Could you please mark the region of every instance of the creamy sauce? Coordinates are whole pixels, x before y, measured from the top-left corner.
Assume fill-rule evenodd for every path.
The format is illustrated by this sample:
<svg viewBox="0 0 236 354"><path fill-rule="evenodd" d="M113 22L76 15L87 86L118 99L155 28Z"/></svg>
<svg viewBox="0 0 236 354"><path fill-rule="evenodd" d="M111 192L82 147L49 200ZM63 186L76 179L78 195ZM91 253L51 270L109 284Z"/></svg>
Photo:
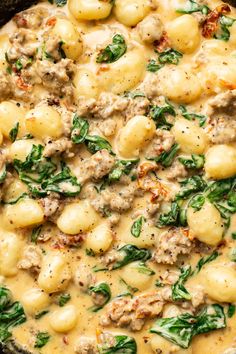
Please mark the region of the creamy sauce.
<svg viewBox="0 0 236 354"><path fill-rule="evenodd" d="M100 332L109 332L113 334L122 334L133 337L136 341L139 354L150 354L154 352L150 344L151 339L154 335L148 331L156 319L147 320L141 331L134 332L124 328L116 328L112 326L104 328L99 324L100 316L106 312L106 306L98 312L94 313L88 309L93 305L91 295L82 292L73 280L76 270L81 263L85 264L91 269L101 263L101 256L92 257L86 254L86 242L83 242L76 248L62 247L58 252L66 254L72 276L68 285L64 291L50 294L50 304L44 309L50 311L38 320L26 311L27 321L21 325L13 329L13 338L25 348L33 353L52 354L75 353L75 347L79 337L84 336L99 337ZM98 52L109 44L113 35L117 33L123 35L128 46L128 52L134 48L140 51L142 56L141 61L146 65L150 59L158 58L153 49L153 45L143 43L136 27L132 28L118 22L114 14L107 19L99 21L80 21L75 19L67 6L60 8L43 1L33 9L44 7L49 13L48 17L68 18L82 34L83 46L83 52L75 63L78 70L84 68L91 71L98 80L98 92L106 91L106 86L113 87L116 78L107 78L103 75L108 69L101 69L101 64L95 63ZM206 39L201 36L200 42L191 53L185 53L177 66L170 66L176 68L181 67L195 74L203 86L202 92L197 99L189 101L188 111L203 112L209 99L227 89L213 80L215 73L208 77L208 70L211 66L211 61L215 65L229 58L235 59L236 26L232 25L230 41L226 42L214 39ZM196 336L193 340L189 350L176 351L176 353L209 354L223 354L226 349L233 347L236 354L236 315L227 320L227 328ZM134 244L140 247L140 238L134 238L130 231L135 218L134 210L143 211L150 203L150 193L146 193L140 197L136 197L132 209L122 214L119 223L111 227L113 240L110 250L118 245ZM58 298L62 292L71 294L71 299L67 305L74 305L76 309L77 323L72 330L64 333L58 333L52 329L49 319L54 310L58 310ZM11 290L15 300L22 302L25 292L38 286L38 274L26 270L18 269L14 276L7 276L3 273L3 284ZM117 270L95 273L96 283L105 282L111 287L112 299L121 294L127 292L127 287L121 280L125 271L125 267ZM187 1L173 0L159 0L157 9L149 11L158 15L166 28L181 15L176 13L176 9L186 6ZM6 206L2 206L1 229L3 233L10 231L16 234L21 243L18 255L19 261L23 256L23 247L30 244L30 237L34 224L28 227L18 228L8 220L4 212ZM136 292L134 296L158 290L154 283L167 271L177 270L182 261L175 265L163 264L158 264L151 260L146 263L155 271L155 275L150 276L143 289ZM225 243L218 247L221 254L211 265L228 263L235 269L235 263L230 263L228 255L235 242L231 237L232 232L236 232L236 216L232 215L229 229L224 237ZM12 99L12 102L19 102L26 112L48 95L48 89L37 83L31 94L32 99ZM42 253L42 257L57 252L55 242L59 232L58 228L54 224L50 241L44 242L38 242L37 247ZM116 134L107 137L119 159L119 133L125 122L119 111L111 118L117 122ZM81 148L78 156L66 159L67 164L75 174L81 157L86 158L92 156L87 150ZM38 331L50 333L50 339L47 344L40 349L34 349L35 335ZM194 266L201 257L206 256L201 249L179 258L185 263ZM173 195L180 187L176 180L169 182L167 178L167 170L158 172L158 176L163 179ZM0 41L7 36L11 36L17 29L15 22L11 21L0 30ZM194 287L204 283L204 271L191 278L184 285ZM150 75L158 77L159 72L151 74L144 69L141 73L139 83L133 86L129 91L134 91L136 87ZM152 246L149 232L149 247L154 250L155 241L164 230L151 226L154 231ZM13 190L10 196L13 199L21 195L23 191L27 192L25 185L21 184L19 190ZM6 52L4 45L0 43L0 52L1 67L4 71L6 66L5 58L2 52ZM1 147L8 155L11 142L5 136ZM206 3L212 10L223 2L212 0ZM95 121L94 125L93 134L101 135L99 128L99 121ZM139 153L139 157L144 158L148 147ZM236 11L232 8L229 17L236 18ZM44 28L34 29L35 33L43 34ZM205 303L217 302L208 296ZM218 74L224 76L222 64ZM63 97L61 102L67 105L67 97ZM183 102L174 99L176 107ZM75 196L68 204L80 198ZM39 143L44 143L43 139L37 138ZM231 67L236 72L235 62ZM236 85L236 79L229 77ZM128 73L120 71L121 76ZM205 49L210 41L209 50ZM172 352L163 350L163 354ZM145 239L141 247L145 247ZM163 84L159 91L161 95ZM105 218L100 217L100 223ZM198 61L197 57L204 59ZM213 144L208 142L208 147ZM166 202L163 208L169 204Z"/></svg>

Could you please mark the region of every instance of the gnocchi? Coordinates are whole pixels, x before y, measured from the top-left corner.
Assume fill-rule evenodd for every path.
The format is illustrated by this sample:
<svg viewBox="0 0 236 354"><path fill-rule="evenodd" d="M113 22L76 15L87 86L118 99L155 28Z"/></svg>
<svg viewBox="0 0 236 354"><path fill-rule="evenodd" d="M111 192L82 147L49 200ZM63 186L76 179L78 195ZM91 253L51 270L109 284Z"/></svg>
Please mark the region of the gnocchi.
<svg viewBox="0 0 236 354"><path fill-rule="evenodd" d="M25 131L25 112L23 108L19 107L14 103L10 101L4 101L0 103L0 130L5 138L9 138L9 134L11 130L15 127L18 122L19 124L18 137L22 137L24 135Z"/></svg>
<svg viewBox="0 0 236 354"><path fill-rule="evenodd" d="M139 22L151 11L150 2L146 0L116 0L114 9L114 13L119 22L127 26L135 26Z"/></svg>
<svg viewBox="0 0 236 354"><path fill-rule="evenodd" d="M178 119L177 119L172 130L173 133L177 142L180 146L181 150L185 153L193 154L202 154L206 149L208 140L206 135L203 129L198 126L198 123L193 122L188 120L184 118L180 118Z"/></svg>
<svg viewBox="0 0 236 354"><path fill-rule="evenodd" d="M112 4L111 2L95 0L69 0L68 5L70 11L75 18L79 20L98 20L103 19L109 16L110 13L112 8Z"/></svg>
<svg viewBox="0 0 236 354"><path fill-rule="evenodd" d="M9 225L9 227L17 228L30 227L42 223L44 219L44 213L43 209L37 201L33 199L28 198L24 198L19 201L15 204L11 205L11 204L4 206L3 211L3 217Z"/></svg>
<svg viewBox="0 0 236 354"><path fill-rule="evenodd" d="M90 98L97 98L97 97L99 93L99 88L98 81L95 75L90 71L86 69L79 69L76 73L75 77L74 78L74 93L77 100L81 97Z"/></svg>
<svg viewBox="0 0 236 354"><path fill-rule="evenodd" d="M121 130L118 142L119 150L120 154L124 157L129 158L138 156L139 152L153 137L156 129L154 121L149 118L145 116L136 116L129 120L125 127Z"/></svg>
<svg viewBox="0 0 236 354"><path fill-rule="evenodd" d="M39 288L32 288L23 293L21 300L25 310L26 310L28 314L33 316L43 310L47 309L50 303L50 299L49 295Z"/></svg>
<svg viewBox="0 0 236 354"><path fill-rule="evenodd" d="M4 230L0 230L0 274L7 277L11 277L17 274L18 270L17 268L17 264L20 258L20 252L22 247L22 243L19 237L19 236L12 232L8 232Z"/></svg>
<svg viewBox="0 0 236 354"><path fill-rule="evenodd" d="M67 305L60 309L53 312L50 317L49 321L50 325L55 332L64 333L68 332L73 329L76 325L77 321L77 314L76 307L73 305Z"/></svg>
<svg viewBox="0 0 236 354"><path fill-rule="evenodd" d="M197 19L190 15L186 14L186 15L181 16L170 22L167 28L167 32L173 47L177 50L183 53L191 53L196 50L196 49L200 43L200 39L201 39L199 27Z"/></svg>
<svg viewBox="0 0 236 354"><path fill-rule="evenodd" d="M99 219L98 215L89 203L88 201L80 201L80 202L67 205L62 212L57 221L57 225L60 230L68 234L73 235L91 230L93 228L97 225Z"/></svg>
<svg viewBox="0 0 236 354"><path fill-rule="evenodd" d="M186 67L180 66L165 66L160 70L158 71L159 85L159 89L162 94L177 103L192 103L201 96L203 89L200 81L196 74L192 73L190 69Z"/></svg>
<svg viewBox="0 0 236 354"><path fill-rule="evenodd" d="M236 149L234 146L226 145L216 145L209 148L206 155L205 170L207 178L222 179L234 176L236 173Z"/></svg>
<svg viewBox="0 0 236 354"><path fill-rule="evenodd" d="M82 53L83 49L83 45L81 36L79 32L78 32L71 22L65 19L58 18L57 17L55 26L53 28L53 33L61 38L62 42L63 42L62 47L62 49L65 53L66 57L73 60L77 60Z"/></svg>
<svg viewBox="0 0 236 354"><path fill-rule="evenodd" d="M96 227L87 235L85 245L87 249L91 250L96 254L104 253L105 252L109 249L111 245L113 240L112 231L109 225L105 222Z"/></svg>
<svg viewBox="0 0 236 354"><path fill-rule="evenodd" d="M206 267L202 275L202 279L204 284L205 290L207 293L213 300L221 302L227 302L231 303L236 301L236 272L233 266L229 264L212 264Z"/></svg>
<svg viewBox="0 0 236 354"><path fill-rule="evenodd" d="M38 286L42 289L47 293L52 293L57 292L63 290L67 287L69 282L71 278L71 270L68 264L68 258L63 254L59 252L51 252L44 256L42 264L41 270L38 277Z"/></svg>
<svg viewBox="0 0 236 354"><path fill-rule="evenodd" d="M219 212L213 204L207 201L205 201L204 205L199 211L195 211L192 207L187 210L187 218L188 224L190 228L190 232L200 241L212 246L218 245L222 238L224 230L224 226Z"/></svg>
<svg viewBox="0 0 236 354"><path fill-rule="evenodd" d="M40 106L29 111L26 115L26 120L25 122L27 131L35 137L40 139L44 139L48 137L54 138L54 139L58 138L62 135L63 131L62 121L59 113L53 108L44 104L44 105Z"/></svg>
<svg viewBox="0 0 236 354"><path fill-rule="evenodd" d="M142 271L142 267L139 262L133 262L125 267L122 273L122 277L126 282L128 284L132 287L141 290L145 290L150 284L152 280L152 276Z"/></svg>
<svg viewBox="0 0 236 354"><path fill-rule="evenodd" d="M143 54L141 50L134 49L134 50L129 51L124 55L117 61L109 65L108 70L99 70L97 76L98 79L101 84L101 88L105 91L111 92L115 94L120 94L133 88L140 82L144 75L145 71L145 62Z"/></svg>

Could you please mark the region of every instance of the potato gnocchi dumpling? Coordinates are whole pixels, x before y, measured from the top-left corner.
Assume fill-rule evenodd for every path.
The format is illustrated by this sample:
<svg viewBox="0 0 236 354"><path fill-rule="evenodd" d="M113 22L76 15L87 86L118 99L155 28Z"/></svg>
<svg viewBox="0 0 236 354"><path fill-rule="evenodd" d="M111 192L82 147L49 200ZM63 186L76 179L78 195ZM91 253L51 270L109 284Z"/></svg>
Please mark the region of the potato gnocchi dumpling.
<svg viewBox="0 0 236 354"><path fill-rule="evenodd" d="M205 170L208 178L218 179L222 179L231 177L236 174L236 147L228 145L222 145L217 145L210 147L206 154Z"/></svg>
<svg viewBox="0 0 236 354"><path fill-rule="evenodd" d="M70 11L75 18L79 20L98 20L103 19L109 16L110 13L112 8L112 3L108 1L90 0L69 0L68 2L68 6Z"/></svg>
<svg viewBox="0 0 236 354"><path fill-rule="evenodd" d="M127 26L135 26L139 22L150 12L151 8L150 6L151 2L147 0L118 0L115 2L114 13L118 21L123 24Z"/></svg>

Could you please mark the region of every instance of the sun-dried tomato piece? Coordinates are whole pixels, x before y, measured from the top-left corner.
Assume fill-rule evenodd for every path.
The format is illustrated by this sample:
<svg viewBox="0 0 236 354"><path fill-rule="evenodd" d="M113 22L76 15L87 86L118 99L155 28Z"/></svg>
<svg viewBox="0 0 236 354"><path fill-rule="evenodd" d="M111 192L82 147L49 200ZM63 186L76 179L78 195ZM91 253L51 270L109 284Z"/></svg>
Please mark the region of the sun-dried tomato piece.
<svg viewBox="0 0 236 354"><path fill-rule="evenodd" d="M203 24L202 33L202 35L206 38L212 38L212 37L217 30L218 28L218 21L221 15L227 14L227 13L231 12L231 10L230 6L226 4L223 4L216 7L216 8L207 15L206 19Z"/></svg>
<svg viewBox="0 0 236 354"><path fill-rule="evenodd" d="M165 50L171 47L170 40L166 31L163 31L161 39L159 41L155 41L154 43L155 49L156 49L158 53L162 53Z"/></svg>

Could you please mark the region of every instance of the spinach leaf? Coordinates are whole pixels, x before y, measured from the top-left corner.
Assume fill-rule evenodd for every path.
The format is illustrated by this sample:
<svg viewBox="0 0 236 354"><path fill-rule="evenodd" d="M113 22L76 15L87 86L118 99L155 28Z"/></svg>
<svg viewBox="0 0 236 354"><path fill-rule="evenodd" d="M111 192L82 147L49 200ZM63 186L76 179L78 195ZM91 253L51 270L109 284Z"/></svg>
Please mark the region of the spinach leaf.
<svg viewBox="0 0 236 354"><path fill-rule="evenodd" d="M159 288L160 287L164 287L165 285L158 279L157 281L156 279L155 286Z"/></svg>
<svg viewBox="0 0 236 354"><path fill-rule="evenodd" d="M180 191L176 196L176 200L182 199L186 199L191 195L194 193L203 191L206 187L207 185L206 183L201 176L195 175L181 182L180 183L182 187Z"/></svg>
<svg viewBox="0 0 236 354"><path fill-rule="evenodd" d="M166 114L170 115L174 117L176 116L176 113L174 108L167 100L165 106L156 106L158 105L151 106L150 113L151 118L155 121L156 127L159 128L167 130L170 130L173 125L166 120Z"/></svg>
<svg viewBox="0 0 236 354"><path fill-rule="evenodd" d="M198 262L195 269L194 274L195 274L199 273L203 266L208 263L216 259L219 255L220 254L216 251L214 251L211 255L201 258Z"/></svg>
<svg viewBox="0 0 236 354"><path fill-rule="evenodd" d="M64 196L69 196L69 197L77 195L80 193L81 187L77 180L75 176L72 176L71 172L68 166L61 162L61 171L54 175L54 172L59 169L51 160L50 158L43 158L43 145L33 145L32 149L30 153L27 157L25 161L14 160L13 165L15 169L18 173L20 178L23 182L27 184L29 190L33 197L37 198L40 197L45 197L50 191L58 193Z"/></svg>
<svg viewBox="0 0 236 354"><path fill-rule="evenodd" d="M55 0L55 4L59 7L62 7L66 5L67 4L67 0Z"/></svg>
<svg viewBox="0 0 236 354"><path fill-rule="evenodd" d="M15 70L19 72L20 71L23 69L23 65L20 58L18 59L17 60L14 64L14 66Z"/></svg>
<svg viewBox="0 0 236 354"><path fill-rule="evenodd" d="M2 286L0 288L0 342L3 342L10 338L12 334L11 333L11 329L16 326L21 324L26 321L26 317L22 305L18 302L12 302L12 295L10 291L6 288Z"/></svg>
<svg viewBox="0 0 236 354"><path fill-rule="evenodd" d="M204 195L200 194L196 194L198 195L193 196L190 201L188 205L194 209L196 211L200 211L203 206L205 202L205 198Z"/></svg>
<svg viewBox="0 0 236 354"><path fill-rule="evenodd" d="M72 128L71 133L71 139L73 143L78 144L83 143L85 140L89 130L89 122L84 119L76 114L75 114L73 118Z"/></svg>
<svg viewBox="0 0 236 354"><path fill-rule="evenodd" d="M213 304L206 307L200 312L196 316L186 313L180 315L176 317L158 319L150 331L152 333L156 333L165 338L171 342L178 345L183 348L188 348L193 337L198 334L205 333L210 332L208 331L224 328L226 327L226 324L224 312L222 306L217 304Z"/></svg>
<svg viewBox="0 0 236 354"><path fill-rule="evenodd" d="M105 139L99 136L95 135L92 136L88 135L87 134L85 141L87 148L92 154L95 154L96 152L101 150L104 149L108 150L110 154L115 155L112 150L111 144Z"/></svg>
<svg viewBox="0 0 236 354"><path fill-rule="evenodd" d="M132 262L137 261L145 261L151 258L151 252L147 249L143 248L139 248L134 245L128 244L118 249L118 251L123 258L120 260L116 261L113 265L112 270L118 269Z"/></svg>
<svg viewBox="0 0 236 354"><path fill-rule="evenodd" d="M233 179L226 179L224 180L217 181L215 182L211 182L208 186L206 195L210 202L212 202L212 203L220 201L226 198L231 190L234 184L234 183Z"/></svg>
<svg viewBox="0 0 236 354"><path fill-rule="evenodd" d="M146 67L147 71L152 72L153 72L153 73L158 71L159 70L163 67L163 65L158 63L156 60L152 59L153 60L150 60Z"/></svg>
<svg viewBox="0 0 236 354"><path fill-rule="evenodd" d="M229 253L229 257L232 262L236 262L236 248L232 248Z"/></svg>
<svg viewBox="0 0 236 354"><path fill-rule="evenodd" d="M168 213L160 214L159 219L157 223L157 227L161 228L167 226L173 226L178 225L179 218L180 208L177 202L172 202L170 211Z"/></svg>
<svg viewBox="0 0 236 354"><path fill-rule="evenodd" d="M191 169L201 169L204 165L205 161L205 157L204 155L200 155L192 154L191 156L191 160L190 158L186 158L180 157L178 159L186 168Z"/></svg>
<svg viewBox="0 0 236 354"><path fill-rule="evenodd" d="M3 183L7 175L6 167L5 163L0 171L0 184Z"/></svg>
<svg viewBox="0 0 236 354"><path fill-rule="evenodd" d="M115 341L115 343L112 347L109 343L107 344L103 344L99 349L99 353L102 354L115 354L113 353L122 354L137 354L137 345L134 339L134 338L124 335L118 335L114 337Z"/></svg>
<svg viewBox="0 0 236 354"><path fill-rule="evenodd" d="M236 232L233 232L231 235L232 239L235 240L236 240Z"/></svg>
<svg viewBox="0 0 236 354"><path fill-rule="evenodd" d="M200 114L193 113L189 113L184 105L181 105L179 108L183 117L186 119L191 121L197 119L199 120L199 125L200 127L204 126L205 123L207 119L207 116Z"/></svg>
<svg viewBox="0 0 236 354"><path fill-rule="evenodd" d="M60 295L58 303L60 307L62 307L71 299L71 295L67 293Z"/></svg>
<svg viewBox="0 0 236 354"><path fill-rule="evenodd" d="M126 297L127 296L131 296L129 297L133 298L134 293L138 291L139 291L139 289L135 287L133 287L128 284L127 283L123 278L120 278L120 283L124 284L126 286L128 291L124 293ZM118 296L121 297L121 296L122 295Z"/></svg>
<svg viewBox="0 0 236 354"><path fill-rule="evenodd" d="M34 228L33 229L31 235L31 242L36 243L37 243L38 238L40 235L42 229L42 225L40 225Z"/></svg>
<svg viewBox="0 0 236 354"><path fill-rule="evenodd" d="M236 311L236 306L233 304L229 304L227 314L229 318L232 318L234 315Z"/></svg>
<svg viewBox="0 0 236 354"><path fill-rule="evenodd" d="M146 97L144 93L136 90L132 92L131 91L127 91L124 93L124 97L128 97L134 99L140 97Z"/></svg>
<svg viewBox="0 0 236 354"><path fill-rule="evenodd" d="M127 47L125 40L123 36L119 34L117 34L113 37L112 42L112 44L109 44L106 48L101 50L97 57L96 62L99 63L112 63L116 61L126 53Z"/></svg>
<svg viewBox="0 0 236 354"><path fill-rule="evenodd" d="M139 262L138 267L137 265L137 269L139 273L144 274L151 276L155 274L155 271L154 271L150 268L143 262Z"/></svg>
<svg viewBox="0 0 236 354"><path fill-rule="evenodd" d="M174 301L185 300L191 300L191 296L187 290L184 286L184 284L188 278L192 275L192 271L191 266L186 266L180 269L181 273L176 283L172 285L172 298Z"/></svg>
<svg viewBox="0 0 236 354"><path fill-rule="evenodd" d="M38 332L36 336L35 345L34 343L34 348L41 348L45 346L48 342L50 338L50 336L48 332Z"/></svg>
<svg viewBox="0 0 236 354"><path fill-rule="evenodd" d="M146 221L144 217L142 216L138 218L133 224L131 228L131 233L134 237L138 238L140 236L142 229L143 222L145 222Z"/></svg>
<svg viewBox="0 0 236 354"><path fill-rule="evenodd" d="M198 4L195 0L188 0L188 2L186 8L181 9L177 9L176 11L177 13L186 14L191 14L195 12L201 12L203 15L207 15L210 11L209 7L206 5L202 5Z"/></svg>
<svg viewBox="0 0 236 354"><path fill-rule="evenodd" d="M228 41L230 37L230 33L229 29L233 24L236 20L236 19L234 19L224 15L222 15L219 21L220 29L214 36L214 38L219 39L224 41Z"/></svg>
<svg viewBox="0 0 236 354"><path fill-rule="evenodd" d="M180 58L184 57L183 56L183 54L176 50L172 48L168 49L167 49L159 54L158 60L160 64L172 64L177 65L179 62Z"/></svg>
<svg viewBox="0 0 236 354"><path fill-rule="evenodd" d="M122 174L129 175L132 169L137 165L140 160L141 159L137 159L133 160L120 160L116 161L115 167L113 169L109 174L108 177L108 183L113 183L111 182L119 181L122 175Z"/></svg>
<svg viewBox="0 0 236 354"><path fill-rule="evenodd" d="M163 151L159 156L155 157L148 158L148 160L153 160L158 163L161 163L162 166L167 167L171 166L176 155L179 149L179 146L176 142L170 149L169 151Z"/></svg>
<svg viewBox="0 0 236 354"><path fill-rule="evenodd" d="M101 283L97 285L89 287L89 293L92 294L96 294L101 295L104 299L104 303L103 301L102 305L96 305L90 308L90 309L92 312L96 312L103 308L110 300L111 298L111 290L108 284L104 282Z"/></svg>
<svg viewBox="0 0 236 354"><path fill-rule="evenodd" d="M46 180L46 181L42 183L42 186L43 190L47 191L55 192L67 197L71 197L75 196L79 194L81 190L81 185L77 182L77 178L76 177L71 175L71 172L68 166L67 166L63 163L61 163L61 172Z"/></svg>
<svg viewBox="0 0 236 354"><path fill-rule="evenodd" d="M17 203L22 199L28 196L29 195L25 192L23 193L16 198L14 199L12 199L5 201L0 202L3 204L9 205L13 205Z"/></svg>
<svg viewBox="0 0 236 354"><path fill-rule="evenodd" d="M35 318L36 320L39 319L48 313L49 313L49 310L42 310L42 311L35 314Z"/></svg>
<svg viewBox="0 0 236 354"><path fill-rule="evenodd" d="M10 130L9 135L10 140L13 142L16 140L18 134L19 128L19 122L17 122L14 127Z"/></svg>

